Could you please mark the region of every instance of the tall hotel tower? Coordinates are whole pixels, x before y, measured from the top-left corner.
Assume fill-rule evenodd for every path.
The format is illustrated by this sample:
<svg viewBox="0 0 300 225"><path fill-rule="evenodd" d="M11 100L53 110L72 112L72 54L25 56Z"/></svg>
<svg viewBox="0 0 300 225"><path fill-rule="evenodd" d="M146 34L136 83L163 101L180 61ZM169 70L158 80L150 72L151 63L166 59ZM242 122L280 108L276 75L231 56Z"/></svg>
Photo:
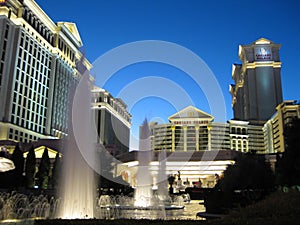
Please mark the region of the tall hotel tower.
<svg viewBox="0 0 300 225"><path fill-rule="evenodd" d="M67 135L68 131L68 110L69 94L72 87L76 86L83 72L90 69L91 65L82 55L79 48L83 45L75 24L66 22L54 23L36 3L34 0L2 0L0 4L0 121L0 140L9 140L21 142L28 142L37 140L41 138L61 138Z"/></svg>
<svg viewBox="0 0 300 225"><path fill-rule="evenodd" d="M253 124L262 124L268 120L276 111L276 107L282 102L281 71L281 63L279 57L279 51L280 45L272 42L264 38L262 38L249 45L239 45L239 57L243 64L233 64L232 77L236 84L230 86L230 90L232 97L232 103L234 114L234 119L248 121Z"/></svg>

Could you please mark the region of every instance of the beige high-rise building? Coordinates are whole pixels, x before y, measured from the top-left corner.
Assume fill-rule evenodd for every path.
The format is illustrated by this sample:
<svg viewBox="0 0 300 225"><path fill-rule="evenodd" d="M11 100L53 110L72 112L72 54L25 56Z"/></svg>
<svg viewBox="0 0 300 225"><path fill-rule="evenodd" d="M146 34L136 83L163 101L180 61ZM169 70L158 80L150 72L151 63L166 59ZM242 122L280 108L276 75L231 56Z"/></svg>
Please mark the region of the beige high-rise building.
<svg viewBox="0 0 300 225"><path fill-rule="evenodd" d="M291 123L292 123L294 119L300 119L300 104L293 100L286 100L288 101L284 101L276 107L276 113L265 123L264 128L264 136L266 152L271 153L284 152L286 144L285 143L285 136L284 131L286 127L287 126Z"/></svg>

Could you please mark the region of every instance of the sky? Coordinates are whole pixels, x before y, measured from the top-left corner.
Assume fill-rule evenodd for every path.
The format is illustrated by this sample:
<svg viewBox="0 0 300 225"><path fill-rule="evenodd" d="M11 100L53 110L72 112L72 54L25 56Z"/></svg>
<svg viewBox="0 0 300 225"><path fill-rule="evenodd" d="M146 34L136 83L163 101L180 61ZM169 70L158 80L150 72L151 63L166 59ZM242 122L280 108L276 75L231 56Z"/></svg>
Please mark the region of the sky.
<svg viewBox="0 0 300 225"><path fill-rule="evenodd" d="M241 63L238 57L238 46L250 44L258 39L263 37L281 45L280 56L282 63L281 75L284 100L300 100L300 70L299 65L300 41L300 2L293 0L272 0L260 1L231 0L225 1L215 0L91 0L86 2L66 0L59 1L35 0L54 22L64 21L76 23L83 43L83 49L88 60L95 65L111 53L111 57L115 57L114 62L108 62L107 67L111 67L113 63L120 64L114 73L110 74L107 80L102 81L103 73L102 67L96 67L92 74L96 79L96 84L107 90L115 97L121 97L128 106L128 110L132 115L132 131L135 137L139 127L145 118L162 123L168 123L168 117L185 107L191 104L205 112L213 114L216 122L225 122L233 117L229 87L233 83L231 72L233 63ZM181 49L183 54L170 64L168 60L181 51L175 51L174 55L166 54L168 59L156 59L144 62L142 57L153 48L153 52L164 51L165 45ZM179 65L185 65L189 68L194 53L202 63L201 67L208 67L211 71L197 80L198 74L190 74ZM122 47L130 45L137 47L137 43L150 43L150 49L140 48L141 58L131 59L131 49L122 52ZM215 116L226 107L224 116ZM129 61L125 64L118 63L125 58ZM213 76L217 84L209 79ZM163 43L162 48L155 45Z"/></svg>

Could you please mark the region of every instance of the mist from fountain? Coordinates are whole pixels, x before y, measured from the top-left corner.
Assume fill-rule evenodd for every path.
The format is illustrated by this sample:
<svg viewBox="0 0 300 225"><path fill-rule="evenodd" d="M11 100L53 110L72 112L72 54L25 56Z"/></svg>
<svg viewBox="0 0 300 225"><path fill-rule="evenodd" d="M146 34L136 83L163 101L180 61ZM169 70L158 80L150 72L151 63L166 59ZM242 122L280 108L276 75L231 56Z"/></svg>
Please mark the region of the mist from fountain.
<svg viewBox="0 0 300 225"><path fill-rule="evenodd" d="M13 220L31 219L36 218L53 218L55 214L58 207L58 201L54 197L48 198L44 195L37 195L39 196L31 195L27 195L20 193L14 192L8 193L4 192L0 194L0 221Z"/></svg>
<svg viewBox="0 0 300 225"><path fill-rule="evenodd" d="M167 204L170 202L170 198L168 190L168 183L166 171L166 153L164 150L160 152L158 156L159 166L157 181L158 185L157 183L158 188L157 191L158 198L166 204Z"/></svg>
<svg viewBox="0 0 300 225"><path fill-rule="evenodd" d="M59 195L61 198L60 210L57 217L70 219L75 218L93 218L94 214L96 190L94 169L92 169L96 159L95 145L94 144L95 139L92 127L91 97L89 78L89 75L84 75L77 87L72 106L72 123L70 135L69 134L66 148L63 159L63 167L62 169L63 173L60 182Z"/></svg>
<svg viewBox="0 0 300 225"><path fill-rule="evenodd" d="M150 170L150 162L152 161L151 140L151 134L147 120L145 120L140 128L140 139L138 155L139 164L138 164L136 180L137 184L135 189L133 198L126 196L112 196L104 195L100 196L98 203L99 214L99 218L106 219L117 219L121 218L132 219L166 219L166 209L184 209L182 196L171 198L168 192L168 184L166 172L166 152L164 151L160 152L159 157L160 166L158 177L158 189L156 194L153 194L152 185L152 176Z"/></svg>
<svg viewBox="0 0 300 225"><path fill-rule="evenodd" d="M60 210L58 216L60 218L70 219L77 218L94 218L94 199L95 195L94 192L95 188L94 179L94 175L93 170L89 167L80 153L75 142L69 140L66 154L64 155L63 174L63 178L61 181L59 195L61 198Z"/></svg>
<svg viewBox="0 0 300 225"><path fill-rule="evenodd" d="M138 161L139 162L136 179L137 186L136 187L134 195L134 206L139 207L147 207L152 206L152 199L153 195L152 184L152 177L150 171L149 165L152 159L151 144L151 134L149 126L147 120L145 120L140 128L140 138L139 142Z"/></svg>

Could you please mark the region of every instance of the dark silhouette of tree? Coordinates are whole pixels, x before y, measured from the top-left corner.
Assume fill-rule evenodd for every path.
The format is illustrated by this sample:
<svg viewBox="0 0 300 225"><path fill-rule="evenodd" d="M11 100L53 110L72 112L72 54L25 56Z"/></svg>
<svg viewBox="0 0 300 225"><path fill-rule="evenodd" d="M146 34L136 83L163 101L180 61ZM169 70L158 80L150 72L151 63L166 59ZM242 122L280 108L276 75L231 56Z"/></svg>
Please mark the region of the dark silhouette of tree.
<svg viewBox="0 0 300 225"><path fill-rule="evenodd" d="M38 173L39 187L41 189L47 189L48 187L49 176L50 164L50 159L48 154L48 150L49 149L45 148L43 153L39 167Z"/></svg>
<svg viewBox="0 0 300 225"><path fill-rule="evenodd" d="M61 160L59 156L59 153L57 152L54 163L53 162L52 174L50 183L52 187L52 188L56 189L58 185L59 180L59 176L61 173L62 164Z"/></svg>
<svg viewBox="0 0 300 225"><path fill-rule="evenodd" d="M293 119L290 123L286 125L284 132L285 146L285 150L282 154L278 153L277 155L276 170L276 177L277 185L290 186L296 185L300 185L300 147L300 119Z"/></svg>
<svg viewBox="0 0 300 225"><path fill-rule="evenodd" d="M274 184L274 175L269 164L265 161L265 157L263 155L259 155L251 153L249 153L238 156L234 165L229 165L224 172L224 176L220 182L220 186L222 191L227 192L231 192L235 190L244 190L257 189L261 189L265 190L273 188Z"/></svg>
<svg viewBox="0 0 300 225"><path fill-rule="evenodd" d="M32 145L27 155L25 166L25 171L26 187L29 188L34 188L35 181L36 163L36 158L34 148Z"/></svg>
<svg viewBox="0 0 300 225"><path fill-rule="evenodd" d="M228 166L224 173L223 178L219 179L219 184L212 192L207 194L205 202L206 211L210 213L224 213L229 209L233 207L240 206L245 206L261 199L268 193L273 190L274 184L274 175L269 164L266 161L264 155L258 155L254 153L248 153L246 154L242 154L237 157L234 164Z"/></svg>
<svg viewBox="0 0 300 225"><path fill-rule="evenodd" d="M23 183L24 162L23 152L20 149L19 145L16 145L16 146L12 155L11 159L13 162L15 166L15 168L13 171L13 180L14 178L13 186L16 188L23 186L24 181Z"/></svg>

